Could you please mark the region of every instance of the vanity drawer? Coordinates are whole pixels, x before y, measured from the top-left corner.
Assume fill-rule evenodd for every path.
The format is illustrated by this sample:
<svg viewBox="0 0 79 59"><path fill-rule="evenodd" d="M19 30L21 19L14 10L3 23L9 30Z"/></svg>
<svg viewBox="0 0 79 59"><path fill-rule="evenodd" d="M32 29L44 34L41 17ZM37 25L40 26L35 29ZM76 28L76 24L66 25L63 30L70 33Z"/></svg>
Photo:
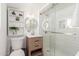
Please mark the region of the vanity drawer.
<svg viewBox="0 0 79 59"><path fill-rule="evenodd" d="M42 48L42 44L43 46L42 42L43 44L42 39L41 37L36 37L34 38L29 39L29 46L30 50L34 50L37 49Z"/></svg>

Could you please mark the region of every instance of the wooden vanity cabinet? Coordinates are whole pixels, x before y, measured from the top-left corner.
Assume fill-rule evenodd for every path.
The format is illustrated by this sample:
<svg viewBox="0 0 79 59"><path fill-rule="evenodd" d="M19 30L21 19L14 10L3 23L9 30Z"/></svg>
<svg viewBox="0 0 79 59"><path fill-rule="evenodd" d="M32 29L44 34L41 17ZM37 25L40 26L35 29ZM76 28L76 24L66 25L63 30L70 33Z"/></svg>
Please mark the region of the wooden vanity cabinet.
<svg viewBox="0 0 79 59"><path fill-rule="evenodd" d="M43 37L26 37L26 43L27 55L30 56L42 56L43 54Z"/></svg>

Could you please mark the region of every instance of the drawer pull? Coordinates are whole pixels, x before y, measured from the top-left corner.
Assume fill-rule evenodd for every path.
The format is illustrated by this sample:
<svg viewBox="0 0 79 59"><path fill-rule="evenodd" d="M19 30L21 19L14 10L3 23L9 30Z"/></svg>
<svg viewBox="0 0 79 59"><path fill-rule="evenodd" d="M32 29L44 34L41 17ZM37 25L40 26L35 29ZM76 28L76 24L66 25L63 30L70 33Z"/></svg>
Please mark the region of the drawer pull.
<svg viewBox="0 0 79 59"><path fill-rule="evenodd" d="M36 42L40 41L38 40L34 41Z"/></svg>
<svg viewBox="0 0 79 59"><path fill-rule="evenodd" d="M38 45L34 46L36 47L40 46Z"/></svg>

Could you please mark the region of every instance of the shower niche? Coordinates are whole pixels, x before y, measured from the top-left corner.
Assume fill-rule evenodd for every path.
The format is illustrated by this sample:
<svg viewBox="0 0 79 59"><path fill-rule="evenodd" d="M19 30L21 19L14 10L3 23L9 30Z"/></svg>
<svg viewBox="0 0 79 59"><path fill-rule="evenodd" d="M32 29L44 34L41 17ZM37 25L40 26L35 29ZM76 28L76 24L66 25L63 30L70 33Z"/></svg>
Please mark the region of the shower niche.
<svg viewBox="0 0 79 59"><path fill-rule="evenodd" d="M20 11L14 8L8 8L8 36L22 36L24 32L24 21L23 17L24 15L23 11Z"/></svg>

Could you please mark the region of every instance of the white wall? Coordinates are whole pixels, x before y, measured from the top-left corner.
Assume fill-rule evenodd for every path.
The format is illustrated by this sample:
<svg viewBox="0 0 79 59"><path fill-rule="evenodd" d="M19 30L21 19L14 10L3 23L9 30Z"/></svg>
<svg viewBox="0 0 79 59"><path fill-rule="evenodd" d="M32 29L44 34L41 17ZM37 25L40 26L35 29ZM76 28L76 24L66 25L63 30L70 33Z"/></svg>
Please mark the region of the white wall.
<svg viewBox="0 0 79 59"><path fill-rule="evenodd" d="M7 18L6 11L6 4L0 4L0 9L1 7L0 12L1 12L0 15L1 20L0 33L0 57L2 55L6 55L6 53L7 47L6 49L7 45L7 26L6 28L7 24L7 20L6 16Z"/></svg>
<svg viewBox="0 0 79 59"><path fill-rule="evenodd" d="M1 31L1 8L0 9L0 33ZM1 3L0 2L0 7L1 7Z"/></svg>

